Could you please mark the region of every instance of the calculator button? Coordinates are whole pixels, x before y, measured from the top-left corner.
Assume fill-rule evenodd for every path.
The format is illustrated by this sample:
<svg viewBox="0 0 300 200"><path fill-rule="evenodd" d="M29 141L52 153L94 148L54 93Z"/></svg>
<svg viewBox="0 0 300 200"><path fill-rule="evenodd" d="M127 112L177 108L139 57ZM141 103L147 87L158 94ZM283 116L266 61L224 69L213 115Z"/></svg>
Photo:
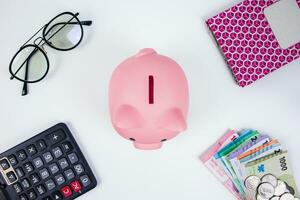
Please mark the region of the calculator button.
<svg viewBox="0 0 300 200"><path fill-rule="evenodd" d="M38 197L37 196L34 190L32 189L27 192L29 200L34 200Z"/></svg>
<svg viewBox="0 0 300 200"><path fill-rule="evenodd" d="M63 155L63 153L60 147L55 147L57 148L52 149L52 152L56 159L57 158L58 158Z"/></svg>
<svg viewBox="0 0 300 200"><path fill-rule="evenodd" d="M42 150L46 149L47 146L44 140L41 140L37 141L36 145L38 150L40 151L44 151Z"/></svg>
<svg viewBox="0 0 300 200"><path fill-rule="evenodd" d="M22 168L16 168L15 170L16 172L18 177L21 178L24 176L24 170L23 172Z"/></svg>
<svg viewBox="0 0 300 200"><path fill-rule="evenodd" d="M52 163L54 164L49 165L49 168L52 174L54 174L58 172L59 170L59 169L56 163Z"/></svg>
<svg viewBox="0 0 300 200"><path fill-rule="evenodd" d="M45 168L39 171L39 172L42 179L45 179L49 177L49 173L47 169Z"/></svg>
<svg viewBox="0 0 300 200"><path fill-rule="evenodd" d="M3 170L6 170L10 168L10 166L7 160L5 159L4 159L0 161L0 165Z"/></svg>
<svg viewBox="0 0 300 200"><path fill-rule="evenodd" d="M66 198L70 197L72 194L72 192L69 186L64 186L66 187L61 188L60 192L61 190L61 192L64 196Z"/></svg>
<svg viewBox="0 0 300 200"><path fill-rule="evenodd" d="M15 156L14 155L10 155L8 158L10 162L11 165L14 166L18 164L18 162Z"/></svg>
<svg viewBox="0 0 300 200"><path fill-rule="evenodd" d="M70 170L66 170L64 173L67 179L70 180L74 178L75 176L75 175L72 169L68 169Z"/></svg>
<svg viewBox="0 0 300 200"><path fill-rule="evenodd" d="M76 181L71 182L70 185L73 191L77 193L78 192L81 190L81 183L80 185L79 181L76 180Z"/></svg>
<svg viewBox="0 0 300 200"><path fill-rule="evenodd" d="M78 164L74 166L74 168L76 172L77 175L79 175L84 172L84 169L82 165L80 164Z"/></svg>
<svg viewBox="0 0 300 200"><path fill-rule="evenodd" d="M40 180L39 176L37 174L33 174L29 176L29 178L31 182L32 185L37 184Z"/></svg>
<svg viewBox="0 0 300 200"><path fill-rule="evenodd" d="M47 141L49 144L51 146L58 143L59 142L60 142L66 138L66 137L65 133L61 130L59 130L57 131L52 133L46 136Z"/></svg>
<svg viewBox="0 0 300 200"><path fill-rule="evenodd" d="M52 198L48 196L42 199L43 200L52 200Z"/></svg>
<svg viewBox="0 0 300 200"><path fill-rule="evenodd" d="M49 191L55 188L55 184L53 180L49 179L51 180L46 181L45 184L47 188Z"/></svg>
<svg viewBox="0 0 300 200"><path fill-rule="evenodd" d="M10 183L12 183L16 181L17 179L17 178L14 172L10 171L12 172L8 172L6 175Z"/></svg>
<svg viewBox="0 0 300 200"><path fill-rule="evenodd" d="M64 169L69 166L69 165L66 159L64 158L63 158L58 161L58 162L60 166L61 169Z"/></svg>
<svg viewBox="0 0 300 200"><path fill-rule="evenodd" d="M62 200L63 198L62 194L61 193L57 191L58 192L54 192L52 195L54 199L55 200Z"/></svg>
<svg viewBox="0 0 300 200"><path fill-rule="evenodd" d="M44 164L41 158L40 157L36 157L38 158L33 159L33 162L36 168L39 168L43 166Z"/></svg>
<svg viewBox="0 0 300 200"><path fill-rule="evenodd" d="M69 161L70 159L71 164L75 164L78 160L78 158L76 154L74 153L72 153L68 155Z"/></svg>
<svg viewBox="0 0 300 200"><path fill-rule="evenodd" d="M72 150L73 148L70 142L66 142L62 144L62 147L64 152L68 152Z"/></svg>
<svg viewBox="0 0 300 200"><path fill-rule="evenodd" d="M43 154L43 157L46 162L47 163L51 162L53 159L53 158L50 152L47 152Z"/></svg>
<svg viewBox="0 0 300 200"><path fill-rule="evenodd" d="M22 192L22 188L20 184L18 183L14 184L13 186L17 194L21 193Z"/></svg>
<svg viewBox="0 0 300 200"><path fill-rule="evenodd" d="M17 155L18 160L22 161L26 159L27 157L27 155L24 150L19 150L21 151L18 151L16 155Z"/></svg>
<svg viewBox="0 0 300 200"><path fill-rule="evenodd" d="M37 151L34 145L30 145L26 147L26 152L27 150L28 155L32 156L36 154L37 152Z"/></svg>
<svg viewBox="0 0 300 200"><path fill-rule="evenodd" d="M28 179L23 179L21 182L22 186L25 190L29 188L30 187L30 183L29 183Z"/></svg>
<svg viewBox="0 0 300 200"><path fill-rule="evenodd" d="M31 173L34 169L34 168L32 164L28 162L29 163L24 164L24 168L26 173Z"/></svg>
<svg viewBox="0 0 300 200"><path fill-rule="evenodd" d="M25 195L27 194L23 194L19 196L19 200L28 200L27 196Z"/></svg>
<svg viewBox="0 0 300 200"><path fill-rule="evenodd" d="M39 195L44 195L42 194L46 193L46 190L44 186L42 185L40 185L36 187L36 191L37 191Z"/></svg>
<svg viewBox="0 0 300 200"><path fill-rule="evenodd" d="M91 182L88 176L86 175L82 176L81 175L80 179L83 186L86 187L91 184Z"/></svg>
<svg viewBox="0 0 300 200"><path fill-rule="evenodd" d="M65 181L65 180L62 174L60 174L54 177L58 185L60 185L64 183Z"/></svg>

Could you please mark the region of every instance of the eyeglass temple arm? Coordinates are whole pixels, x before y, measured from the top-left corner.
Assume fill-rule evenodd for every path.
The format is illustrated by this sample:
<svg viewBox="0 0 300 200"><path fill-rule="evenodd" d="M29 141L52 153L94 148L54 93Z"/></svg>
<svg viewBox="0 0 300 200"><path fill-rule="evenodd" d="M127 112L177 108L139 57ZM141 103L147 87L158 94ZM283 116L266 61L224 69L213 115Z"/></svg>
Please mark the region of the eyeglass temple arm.
<svg viewBox="0 0 300 200"><path fill-rule="evenodd" d="M27 40L21 47L23 47L25 45L41 31L49 24L47 24L42 27ZM83 25L88 26L92 25L92 20L86 20L84 21L80 21L80 24ZM78 22L68 22L67 24L78 24ZM65 24L65 23L58 23L52 26L53 27L61 24Z"/></svg>
<svg viewBox="0 0 300 200"><path fill-rule="evenodd" d="M22 96L24 96L28 94L28 86L27 82L25 82L23 84L22 92ZM27 81L28 77L29 63L31 61L28 60L26 64L25 71L25 75L24 80L26 80Z"/></svg>

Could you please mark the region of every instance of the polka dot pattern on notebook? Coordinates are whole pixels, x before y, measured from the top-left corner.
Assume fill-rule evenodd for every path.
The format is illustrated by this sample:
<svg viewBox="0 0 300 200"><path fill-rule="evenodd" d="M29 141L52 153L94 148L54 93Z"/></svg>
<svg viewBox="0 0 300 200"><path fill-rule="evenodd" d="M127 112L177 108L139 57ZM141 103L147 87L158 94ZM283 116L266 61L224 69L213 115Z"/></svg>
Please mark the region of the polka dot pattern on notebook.
<svg viewBox="0 0 300 200"><path fill-rule="evenodd" d="M300 57L300 42L286 49L282 49L279 45L273 32L263 12L264 8L271 5L277 1L275 0L244 0L243 2L207 20L207 24L212 32L238 84L243 87L248 85L272 72L293 61ZM300 9L300 0L297 0L299 7Z"/></svg>

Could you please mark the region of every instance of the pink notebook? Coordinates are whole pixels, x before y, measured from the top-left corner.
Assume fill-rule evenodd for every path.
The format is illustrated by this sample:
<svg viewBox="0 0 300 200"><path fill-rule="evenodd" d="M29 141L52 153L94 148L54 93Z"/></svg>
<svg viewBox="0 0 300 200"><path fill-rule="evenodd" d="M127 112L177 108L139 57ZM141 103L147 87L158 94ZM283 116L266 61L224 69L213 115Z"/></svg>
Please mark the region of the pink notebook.
<svg viewBox="0 0 300 200"><path fill-rule="evenodd" d="M274 71L299 58L300 56L300 40L298 40L290 46L286 48L282 48L282 46L279 42L272 29L270 24L265 15L265 9L278 1L275 0L244 0L244 1L221 13L207 20L207 24L214 36L226 61L234 76L238 84L243 87L248 85ZM297 6L300 13L300 0L294 0ZM299 23L300 27L300 21L295 20Z"/></svg>

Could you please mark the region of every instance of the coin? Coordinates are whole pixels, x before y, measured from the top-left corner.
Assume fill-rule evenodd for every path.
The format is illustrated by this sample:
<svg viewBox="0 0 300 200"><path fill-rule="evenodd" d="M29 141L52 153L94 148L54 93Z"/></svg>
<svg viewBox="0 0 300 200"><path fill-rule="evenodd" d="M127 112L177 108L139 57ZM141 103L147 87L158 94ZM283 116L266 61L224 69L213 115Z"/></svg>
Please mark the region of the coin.
<svg viewBox="0 0 300 200"><path fill-rule="evenodd" d="M291 195L295 195L295 190L290 186L286 183L287 191L287 192L293 194Z"/></svg>
<svg viewBox="0 0 300 200"><path fill-rule="evenodd" d="M287 188L287 187L284 181L278 180L278 183L276 188L275 186L275 191L274 195L276 196L280 196L285 193L285 192Z"/></svg>
<svg viewBox="0 0 300 200"><path fill-rule="evenodd" d="M257 190L259 195L264 198L267 199L271 198L274 194L275 190L274 186L270 183L264 182L266 183L262 183L259 185Z"/></svg>
<svg viewBox="0 0 300 200"><path fill-rule="evenodd" d="M293 195L289 193L284 193L280 198L280 200L294 200L295 199Z"/></svg>
<svg viewBox="0 0 300 200"><path fill-rule="evenodd" d="M258 193L256 196L256 200L268 200L268 199L261 197Z"/></svg>
<svg viewBox="0 0 300 200"><path fill-rule="evenodd" d="M271 198L269 199L271 200L280 200L280 197L276 196L275 196Z"/></svg>
<svg viewBox="0 0 300 200"><path fill-rule="evenodd" d="M246 178L244 183L246 188L250 190L255 191L260 183L261 182L259 177L257 176L251 175L253 176L250 176Z"/></svg>
<svg viewBox="0 0 300 200"><path fill-rule="evenodd" d="M300 200L299 198L295 197L294 200Z"/></svg>
<svg viewBox="0 0 300 200"><path fill-rule="evenodd" d="M262 182L266 182L272 184L275 188L277 186L278 182L277 178L273 175L271 174L268 174L264 175L261 179Z"/></svg>

